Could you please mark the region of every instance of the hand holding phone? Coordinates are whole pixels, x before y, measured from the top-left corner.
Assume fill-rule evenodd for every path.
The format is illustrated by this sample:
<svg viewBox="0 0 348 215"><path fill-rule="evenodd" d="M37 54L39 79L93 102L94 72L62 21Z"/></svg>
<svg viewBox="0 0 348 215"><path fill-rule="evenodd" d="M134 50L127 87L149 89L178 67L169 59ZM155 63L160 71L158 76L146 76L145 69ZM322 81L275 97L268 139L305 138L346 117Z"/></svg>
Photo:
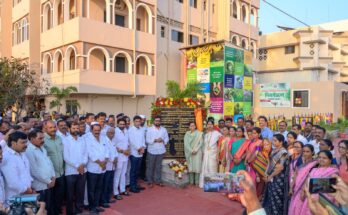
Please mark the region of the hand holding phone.
<svg viewBox="0 0 348 215"><path fill-rule="evenodd" d="M336 189L331 185L336 185L337 181L337 179L333 177L329 177L331 178L310 178L309 185L309 191L311 194L318 193L335 193L336 191Z"/></svg>

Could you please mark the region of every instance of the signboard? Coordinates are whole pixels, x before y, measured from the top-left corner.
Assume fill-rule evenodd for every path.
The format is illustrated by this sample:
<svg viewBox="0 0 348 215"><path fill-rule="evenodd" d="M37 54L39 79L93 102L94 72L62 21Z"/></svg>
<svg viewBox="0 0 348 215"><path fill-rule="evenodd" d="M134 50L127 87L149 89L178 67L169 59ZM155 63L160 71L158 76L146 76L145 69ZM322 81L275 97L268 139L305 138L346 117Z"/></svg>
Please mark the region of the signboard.
<svg viewBox="0 0 348 215"><path fill-rule="evenodd" d="M286 107L290 107L291 105L291 92L290 85L287 83L275 83L273 84L261 84L260 87L260 98L259 98L261 105L261 107L270 107L268 108L274 107L279 108Z"/></svg>
<svg viewBox="0 0 348 215"><path fill-rule="evenodd" d="M189 122L195 122L194 108L160 108L161 121L161 125L166 128L169 136L169 142L166 146L166 151L165 158L185 158L184 149L184 137L185 133L189 130Z"/></svg>

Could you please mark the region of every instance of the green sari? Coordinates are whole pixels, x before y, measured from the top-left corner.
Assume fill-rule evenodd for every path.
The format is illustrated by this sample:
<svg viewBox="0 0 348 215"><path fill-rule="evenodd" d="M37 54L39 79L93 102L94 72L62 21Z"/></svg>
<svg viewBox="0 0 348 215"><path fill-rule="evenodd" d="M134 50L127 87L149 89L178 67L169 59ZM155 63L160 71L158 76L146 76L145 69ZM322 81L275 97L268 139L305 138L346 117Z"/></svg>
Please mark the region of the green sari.
<svg viewBox="0 0 348 215"><path fill-rule="evenodd" d="M235 158L241 158L243 156L243 152L239 151L239 150L245 141L247 139L243 138L241 139L236 141L232 143L231 152L232 156ZM235 173L240 170L246 170L245 160L243 158L239 164L235 164L233 160L231 162L231 167L230 171L231 173Z"/></svg>

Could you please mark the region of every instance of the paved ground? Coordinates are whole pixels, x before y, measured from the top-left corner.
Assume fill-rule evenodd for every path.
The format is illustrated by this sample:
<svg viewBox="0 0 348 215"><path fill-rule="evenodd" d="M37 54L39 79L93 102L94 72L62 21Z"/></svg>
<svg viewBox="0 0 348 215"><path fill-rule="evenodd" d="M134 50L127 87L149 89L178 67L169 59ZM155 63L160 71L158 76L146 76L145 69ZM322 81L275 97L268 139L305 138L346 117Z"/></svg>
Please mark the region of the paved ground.
<svg viewBox="0 0 348 215"><path fill-rule="evenodd" d="M149 188L138 194L133 194L129 197L125 197L124 200L119 201L112 205L112 207L102 214L117 215L194 215L210 215L212 214L217 215L242 214L243 209L240 204L229 200L221 194L215 193L204 193L201 189L189 187L191 188L180 189L169 187L157 187Z"/></svg>

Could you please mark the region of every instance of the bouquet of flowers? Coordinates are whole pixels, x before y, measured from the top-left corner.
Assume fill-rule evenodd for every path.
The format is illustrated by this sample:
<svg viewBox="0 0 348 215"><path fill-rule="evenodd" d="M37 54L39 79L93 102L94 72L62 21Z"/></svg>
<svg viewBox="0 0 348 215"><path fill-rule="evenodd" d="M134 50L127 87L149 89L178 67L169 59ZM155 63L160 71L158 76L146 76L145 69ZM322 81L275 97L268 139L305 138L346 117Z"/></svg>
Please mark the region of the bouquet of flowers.
<svg viewBox="0 0 348 215"><path fill-rule="evenodd" d="M171 170L175 171L176 176L180 179L182 179L182 175L185 171L186 174L188 170L188 168L186 160L182 159L184 160L176 160L172 161L168 164Z"/></svg>

